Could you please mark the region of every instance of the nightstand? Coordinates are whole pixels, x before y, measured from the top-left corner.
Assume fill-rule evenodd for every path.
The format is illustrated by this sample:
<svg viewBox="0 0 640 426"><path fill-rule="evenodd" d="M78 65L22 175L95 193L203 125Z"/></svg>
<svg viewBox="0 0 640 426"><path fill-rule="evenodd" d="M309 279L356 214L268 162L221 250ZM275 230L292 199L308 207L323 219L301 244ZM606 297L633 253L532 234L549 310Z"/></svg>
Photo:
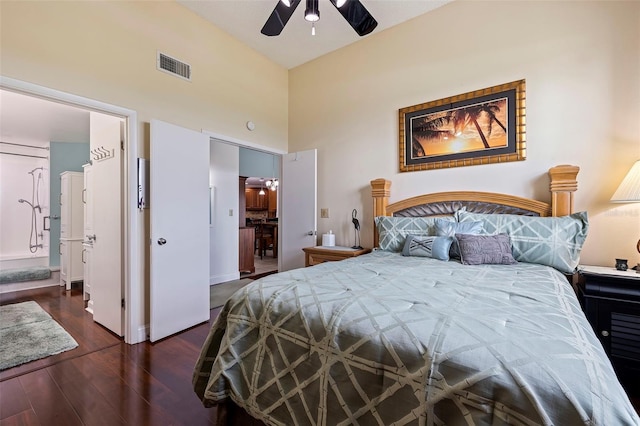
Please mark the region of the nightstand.
<svg viewBox="0 0 640 426"><path fill-rule="evenodd" d="M629 394L640 395L640 275L635 270L619 271L612 267L580 266L579 293L585 314L601 342L615 369L618 377Z"/></svg>
<svg viewBox="0 0 640 426"><path fill-rule="evenodd" d="M330 261L340 261L352 257L356 257L371 252L371 249L366 248L358 249L354 249L349 247L335 246L327 247L329 246L318 246L314 247L302 248L305 253L305 266L307 267Z"/></svg>

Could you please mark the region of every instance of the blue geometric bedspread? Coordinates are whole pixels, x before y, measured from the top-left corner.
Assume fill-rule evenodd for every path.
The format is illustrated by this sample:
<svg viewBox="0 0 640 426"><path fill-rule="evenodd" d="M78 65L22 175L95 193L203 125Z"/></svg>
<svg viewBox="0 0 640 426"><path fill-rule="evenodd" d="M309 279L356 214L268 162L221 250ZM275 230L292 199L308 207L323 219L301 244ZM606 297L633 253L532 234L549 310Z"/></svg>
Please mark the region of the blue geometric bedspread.
<svg viewBox="0 0 640 426"><path fill-rule="evenodd" d="M406 425L557 424L636 425L640 422L564 275L549 267L531 264L473 266L419 257L405 257L395 253L377 251L364 256L271 275L247 285L229 299L213 325L193 373L194 390L208 407L229 399L266 424L298 425Z"/></svg>

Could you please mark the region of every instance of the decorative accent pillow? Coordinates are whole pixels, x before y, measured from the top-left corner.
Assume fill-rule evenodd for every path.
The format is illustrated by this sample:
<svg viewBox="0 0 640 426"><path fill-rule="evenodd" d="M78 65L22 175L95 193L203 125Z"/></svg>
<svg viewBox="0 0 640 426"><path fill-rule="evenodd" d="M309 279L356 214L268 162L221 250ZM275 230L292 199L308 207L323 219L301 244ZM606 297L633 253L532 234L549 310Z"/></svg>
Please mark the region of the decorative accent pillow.
<svg viewBox="0 0 640 426"><path fill-rule="evenodd" d="M425 236L435 235L435 223L436 219L449 222L454 223L454 217L415 217L417 218L401 217L379 216L375 218L375 224L378 232L379 240L379 248L384 251L401 252L404 246L407 235Z"/></svg>
<svg viewBox="0 0 640 426"><path fill-rule="evenodd" d="M508 265L517 263L512 254L512 249L510 240L508 234L488 235L480 235L456 234L460 252L461 262L468 265L491 264L503 264Z"/></svg>
<svg viewBox="0 0 640 426"><path fill-rule="evenodd" d="M511 241L513 256L518 262L535 263L550 266L564 273L573 273L579 262L580 253L588 232L588 223L587 212L581 212L559 217L534 217L504 214L483 214L458 211L455 215L460 223L481 221L483 225L483 234L491 234L505 233L509 235Z"/></svg>
<svg viewBox="0 0 640 426"><path fill-rule="evenodd" d="M456 234L480 234L482 230L482 222L468 222L464 223L436 220L435 225L435 235L453 237L454 239L450 249L450 257L456 259L460 259L460 254L457 241L455 238Z"/></svg>
<svg viewBox="0 0 640 426"><path fill-rule="evenodd" d="M449 237L425 236L407 235L402 254L405 256L410 256L427 257L447 261L449 260L449 252L451 245L453 242L453 238Z"/></svg>

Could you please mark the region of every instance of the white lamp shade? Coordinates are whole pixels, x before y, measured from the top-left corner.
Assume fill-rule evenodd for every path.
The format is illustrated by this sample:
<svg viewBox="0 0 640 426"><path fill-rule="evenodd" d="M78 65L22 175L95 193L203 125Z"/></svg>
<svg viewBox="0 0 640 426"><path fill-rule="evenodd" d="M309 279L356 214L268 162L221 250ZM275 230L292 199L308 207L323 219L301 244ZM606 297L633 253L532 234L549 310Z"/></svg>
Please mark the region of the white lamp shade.
<svg viewBox="0 0 640 426"><path fill-rule="evenodd" d="M638 159L629 171L611 198L611 202L627 203L630 202L640 202L640 161Z"/></svg>

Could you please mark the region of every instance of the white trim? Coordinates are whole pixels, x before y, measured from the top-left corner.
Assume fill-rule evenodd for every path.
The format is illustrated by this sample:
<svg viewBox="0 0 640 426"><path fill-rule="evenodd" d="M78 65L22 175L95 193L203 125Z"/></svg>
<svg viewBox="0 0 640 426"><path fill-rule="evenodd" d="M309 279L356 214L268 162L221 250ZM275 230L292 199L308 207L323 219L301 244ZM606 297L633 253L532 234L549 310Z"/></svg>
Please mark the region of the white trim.
<svg viewBox="0 0 640 426"><path fill-rule="evenodd" d="M234 273L226 274L210 276L210 285L213 285L229 281L236 280L240 279L240 274L241 273L238 272Z"/></svg>
<svg viewBox="0 0 640 426"><path fill-rule="evenodd" d="M206 135L213 139L226 143L239 146L241 147L254 149L260 151L271 153L284 155L289 152L269 147L255 143L246 141L236 138L209 131L204 129L200 131Z"/></svg>
<svg viewBox="0 0 640 426"><path fill-rule="evenodd" d="M125 217L124 236L125 240L123 258L124 256L124 296L126 301L124 332L125 343L134 344L144 341L146 337L141 340L138 331L141 326L138 320L141 316L141 307L142 299L139 294L142 287L138 274L141 269L141 263L138 244L139 229L137 217L137 183L135 178L137 173L138 139L137 131L138 127L137 112L132 110L90 99L7 77L0 76L0 88L38 97L60 103L64 103L91 110L125 118L128 136L126 142L127 162L123 171L125 182L124 199Z"/></svg>
<svg viewBox="0 0 640 426"><path fill-rule="evenodd" d="M141 342L145 341L149 339L150 331L149 333L150 328L149 324L145 324L140 326L139 326L137 330L136 331L136 336L138 341Z"/></svg>

